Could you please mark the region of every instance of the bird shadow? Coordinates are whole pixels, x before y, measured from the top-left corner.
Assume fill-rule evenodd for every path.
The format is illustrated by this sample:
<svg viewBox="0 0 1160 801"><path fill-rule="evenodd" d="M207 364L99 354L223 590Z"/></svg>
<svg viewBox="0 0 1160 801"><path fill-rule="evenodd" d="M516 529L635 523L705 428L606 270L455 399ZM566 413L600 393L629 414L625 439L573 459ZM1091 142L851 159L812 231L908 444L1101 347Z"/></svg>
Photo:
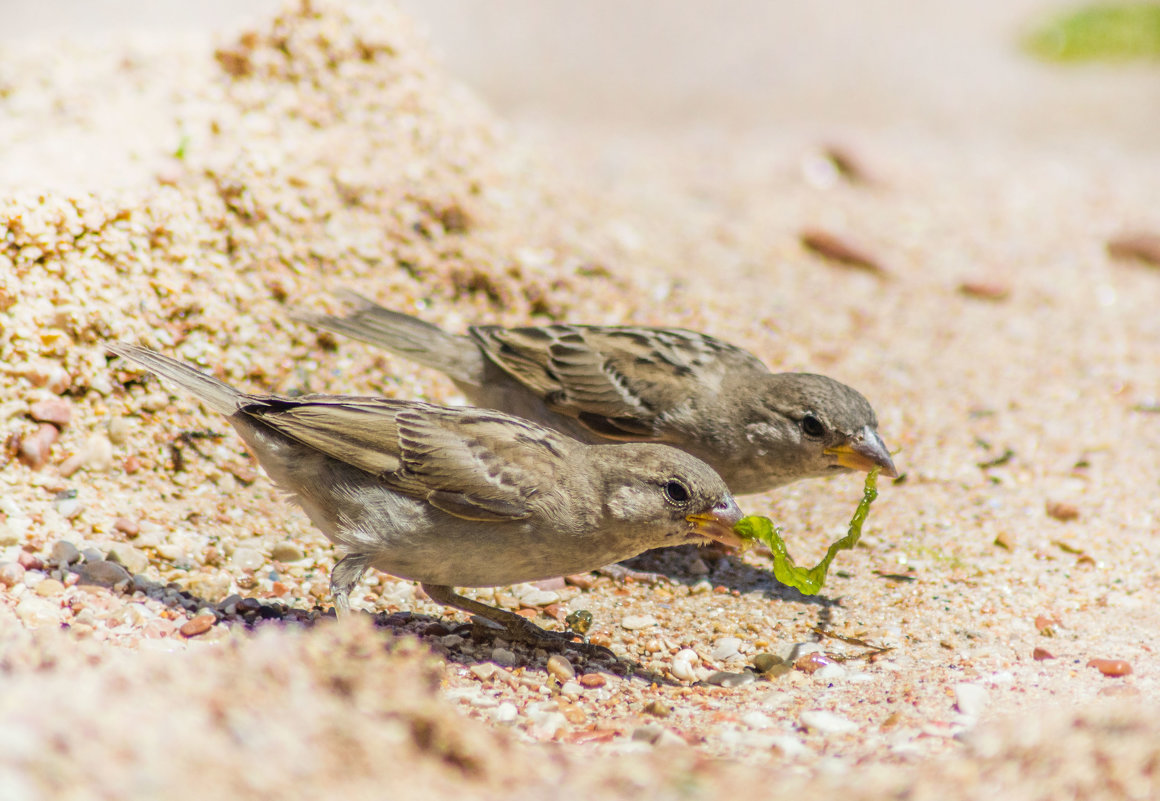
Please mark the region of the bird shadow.
<svg viewBox="0 0 1160 801"><path fill-rule="evenodd" d="M715 588L723 586L727 592L744 594L760 592L766 599L805 604L827 608L841 605L841 600L823 595L807 595L792 587L780 583L772 572L746 563L739 556L708 546L685 545L647 551L631 559L618 563L631 571L639 571L646 578L651 575L665 578L677 584L691 587L707 581ZM699 570L692 567L699 562L704 566Z"/></svg>
<svg viewBox="0 0 1160 801"><path fill-rule="evenodd" d="M422 642L434 653L448 662L468 667L492 662L507 670L521 668L547 672L547 660L554 652L565 656L578 673L602 673L640 680L652 684L677 686L676 682L646 668L634 660L608 652L597 656L581 645L560 640L537 644L507 640L497 631L481 621L458 622L440 617L408 611L373 613L354 610L353 614L370 616L374 626L397 637L412 637ZM216 603L197 595L175 583L165 585L137 576L127 586L106 588L133 597L139 592L173 610L195 615L213 614L213 624L239 625L250 631L273 627L283 628L295 626L307 629L336 620L335 608L318 606L308 609L291 606L276 600L232 595Z"/></svg>

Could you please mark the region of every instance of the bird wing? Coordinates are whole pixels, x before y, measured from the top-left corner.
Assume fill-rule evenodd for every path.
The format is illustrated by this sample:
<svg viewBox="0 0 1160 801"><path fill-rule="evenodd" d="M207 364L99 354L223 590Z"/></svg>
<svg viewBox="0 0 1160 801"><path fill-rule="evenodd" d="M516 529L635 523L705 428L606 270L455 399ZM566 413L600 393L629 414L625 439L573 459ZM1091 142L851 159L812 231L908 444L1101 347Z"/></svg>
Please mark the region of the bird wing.
<svg viewBox="0 0 1160 801"><path fill-rule="evenodd" d="M452 409L403 400L337 396L307 397L291 400L256 397L241 410L285 434L336 459L373 474L394 490L423 499L452 515L471 520L502 521L524 519L532 514L534 498L554 487L568 452L578 444L536 425L499 413L469 409Z"/></svg>
<svg viewBox="0 0 1160 801"><path fill-rule="evenodd" d="M552 411L575 418L592 432L617 440L664 440L664 417L699 392L717 392L727 372L769 372L754 355L707 335L680 329L554 325L508 329L490 326L471 327L470 334L493 361L515 379L543 399Z"/></svg>

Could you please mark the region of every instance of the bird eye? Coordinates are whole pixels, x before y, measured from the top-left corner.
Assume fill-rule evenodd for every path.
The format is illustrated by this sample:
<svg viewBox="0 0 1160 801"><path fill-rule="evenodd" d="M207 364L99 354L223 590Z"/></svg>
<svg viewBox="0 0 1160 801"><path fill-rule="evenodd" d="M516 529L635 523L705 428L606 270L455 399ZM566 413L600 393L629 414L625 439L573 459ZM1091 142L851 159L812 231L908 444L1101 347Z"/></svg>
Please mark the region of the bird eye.
<svg viewBox="0 0 1160 801"><path fill-rule="evenodd" d="M812 414L806 414L802 419L800 423L802 430L808 437L815 438L821 438L825 433L825 427L817 417Z"/></svg>
<svg viewBox="0 0 1160 801"><path fill-rule="evenodd" d="M691 497L691 492L682 482L675 480L670 480L663 485L662 489L668 501L677 505L682 505L688 502Z"/></svg>

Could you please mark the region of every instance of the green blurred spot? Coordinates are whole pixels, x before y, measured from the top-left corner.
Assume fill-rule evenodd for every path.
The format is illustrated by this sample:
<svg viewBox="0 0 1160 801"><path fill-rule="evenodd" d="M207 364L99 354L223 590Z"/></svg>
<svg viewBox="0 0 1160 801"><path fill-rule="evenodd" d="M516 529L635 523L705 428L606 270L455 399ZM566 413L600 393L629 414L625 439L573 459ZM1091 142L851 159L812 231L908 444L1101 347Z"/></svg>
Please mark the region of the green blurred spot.
<svg viewBox="0 0 1160 801"><path fill-rule="evenodd" d="M819 564L812 568L798 567L788 554L785 543L780 536L780 529L776 528L768 518L760 516L746 516L733 527L735 532L744 539L754 539L762 542L770 548L774 561L774 576L779 582L797 589L805 595L817 594L823 586L831 563L839 551L853 549L860 538L863 525L868 515L871 503L877 496L877 476L880 468L875 468L867 474L864 487L864 494L850 521L848 532L846 536L832 544Z"/></svg>
<svg viewBox="0 0 1160 801"><path fill-rule="evenodd" d="M1085 6L1056 16L1032 32L1024 39L1023 46L1033 56L1049 61L1121 61L1151 59L1160 59L1160 3L1130 3Z"/></svg>

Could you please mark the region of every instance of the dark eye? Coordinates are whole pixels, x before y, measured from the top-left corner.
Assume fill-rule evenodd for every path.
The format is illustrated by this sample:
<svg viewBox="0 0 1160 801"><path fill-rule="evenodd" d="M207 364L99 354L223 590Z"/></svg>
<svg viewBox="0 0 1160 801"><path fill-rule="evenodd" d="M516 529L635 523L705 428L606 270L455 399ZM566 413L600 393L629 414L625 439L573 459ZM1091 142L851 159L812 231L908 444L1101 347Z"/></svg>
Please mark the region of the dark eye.
<svg viewBox="0 0 1160 801"><path fill-rule="evenodd" d="M824 436L825 432L825 426L812 414L806 414L802 419L800 424L802 429L806 436L813 438L820 438Z"/></svg>
<svg viewBox="0 0 1160 801"><path fill-rule="evenodd" d="M691 493L685 484L676 480L671 480L664 484L662 488L667 500L677 505L682 505L688 502L691 497Z"/></svg>

